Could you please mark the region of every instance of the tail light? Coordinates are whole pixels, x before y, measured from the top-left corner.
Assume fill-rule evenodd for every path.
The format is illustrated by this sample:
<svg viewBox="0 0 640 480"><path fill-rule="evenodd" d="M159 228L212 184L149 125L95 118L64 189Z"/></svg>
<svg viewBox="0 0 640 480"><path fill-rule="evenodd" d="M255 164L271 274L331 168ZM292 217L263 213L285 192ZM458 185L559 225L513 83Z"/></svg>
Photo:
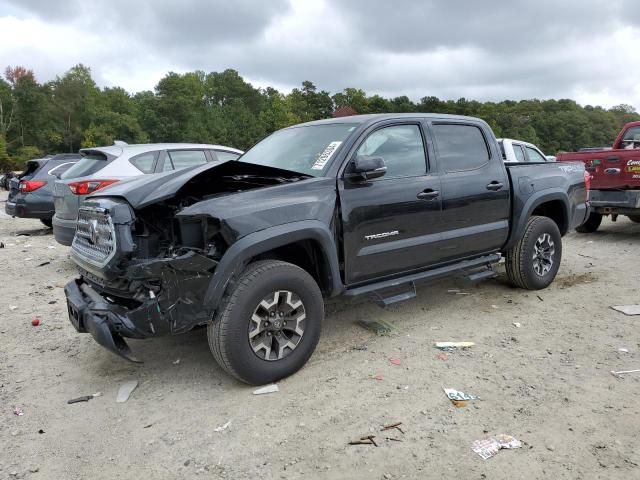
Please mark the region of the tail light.
<svg viewBox="0 0 640 480"><path fill-rule="evenodd" d="M588 193L590 189L591 179L591 173L585 170L584 173L584 178L586 190Z"/></svg>
<svg viewBox="0 0 640 480"><path fill-rule="evenodd" d="M76 195L87 195L106 187L114 183L118 182L118 180L94 180L74 182L69 183L68 185L72 193Z"/></svg>
<svg viewBox="0 0 640 480"><path fill-rule="evenodd" d="M20 181L19 186L20 192L27 193L37 190L48 183L45 181L26 180L28 181Z"/></svg>

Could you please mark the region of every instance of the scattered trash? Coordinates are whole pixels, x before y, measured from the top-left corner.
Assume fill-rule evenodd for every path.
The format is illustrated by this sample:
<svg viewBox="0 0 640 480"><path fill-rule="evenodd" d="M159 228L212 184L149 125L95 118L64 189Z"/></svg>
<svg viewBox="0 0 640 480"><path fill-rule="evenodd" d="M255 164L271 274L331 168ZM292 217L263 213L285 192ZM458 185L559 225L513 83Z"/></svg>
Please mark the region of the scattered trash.
<svg viewBox="0 0 640 480"><path fill-rule="evenodd" d="M180 359L176 359L173 363L172 361L173 365L178 365L180 363Z"/></svg>
<svg viewBox="0 0 640 480"><path fill-rule="evenodd" d="M279 391L279 388L277 384L273 384L262 387L253 391L253 395L260 395L265 394L274 393Z"/></svg>
<svg viewBox="0 0 640 480"><path fill-rule="evenodd" d="M51 300L53 301L49 301L48 304L51 305L56 304L57 302L57 300Z"/></svg>
<svg viewBox="0 0 640 480"><path fill-rule="evenodd" d="M17 416L23 416L24 414L23 408L15 407L13 413Z"/></svg>
<svg viewBox="0 0 640 480"><path fill-rule="evenodd" d="M440 352L435 355L435 359L443 361L447 361L449 358L449 357L446 353L442 352Z"/></svg>
<svg viewBox="0 0 640 480"><path fill-rule="evenodd" d="M34 317L31 321L31 325L35 327L40 325L40 319L38 317Z"/></svg>
<svg viewBox="0 0 640 480"><path fill-rule="evenodd" d="M153 424L148 424L143 427L145 429L149 428L153 426Z"/></svg>
<svg viewBox="0 0 640 480"><path fill-rule="evenodd" d="M502 449L510 449L521 448L522 444L520 441L509 435L502 434L495 437L496 438L491 438L473 441L472 450L479 455L485 460L494 456Z"/></svg>
<svg viewBox="0 0 640 480"><path fill-rule="evenodd" d="M476 400L480 399L479 397L472 395L467 394L463 392L448 388L442 388L449 399L456 407L461 408L466 406L468 401Z"/></svg>
<svg viewBox="0 0 640 480"><path fill-rule="evenodd" d="M389 358L389 362L393 365L400 366L402 362L401 363L401 359L397 358Z"/></svg>
<svg viewBox="0 0 640 480"><path fill-rule="evenodd" d="M214 428L213 431L216 432L221 432L225 430L230 426L231 422L231 420L230 420L223 425L219 427Z"/></svg>
<svg viewBox="0 0 640 480"><path fill-rule="evenodd" d="M640 315L640 305L621 305L619 306L611 306L611 308L624 314L630 316Z"/></svg>
<svg viewBox="0 0 640 480"><path fill-rule="evenodd" d="M494 309L498 309L499 307L497 305L493 305L492 303L491 307Z"/></svg>
<svg viewBox="0 0 640 480"><path fill-rule="evenodd" d="M517 328L521 328L521 323L519 322L513 322L513 326Z"/></svg>
<svg viewBox="0 0 640 480"><path fill-rule="evenodd" d="M349 442L349 445L373 445L378 448L378 446L374 439L376 437L373 435L367 435L369 436L362 437L358 440Z"/></svg>
<svg viewBox="0 0 640 480"><path fill-rule="evenodd" d="M360 346L356 346L352 347L352 350L361 351L366 351L368 350L368 346L366 345L358 345Z"/></svg>
<svg viewBox="0 0 640 480"><path fill-rule="evenodd" d="M18 307L14 305L10 305L9 308L10 311L15 311Z"/></svg>
<svg viewBox="0 0 640 480"><path fill-rule="evenodd" d="M377 375L373 376L373 379L378 381L382 381L384 379L382 375L380 374L375 374Z"/></svg>
<svg viewBox="0 0 640 480"><path fill-rule="evenodd" d="M544 301L542 297L539 295L537 295L537 297L542 303Z"/></svg>
<svg viewBox="0 0 640 480"><path fill-rule="evenodd" d="M458 289L450 289L446 291L448 292L446 293L452 293L456 294L461 291Z"/></svg>
<svg viewBox="0 0 640 480"><path fill-rule="evenodd" d="M443 349L452 349L459 348L464 349L469 348L475 345L475 343L473 342L437 342L434 344L436 348Z"/></svg>
<svg viewBox="0 0 640 480"><path fill-rule="evenodd" d="M611 371L610 373L615 376L619 378L622 378L622 375L640 372L640 369L634 369L636 370L631 370L615 371Z"/></svg>
<svg viewBox="0 0 640 480"><path fill-rule="evenodd" d="M98 397L102 395L100 391L91 395L89 395L83 396L68 400L66 404L71 404L83 402L87 402L92 399L96 397Z"/></svg>
<svg viewBox="0 0 640 480"><path fill-rule="evenodd" d="M126 402L129 398L132 392L136 389L138 385L138 381L134 380L123 383L120 387L117 395L116 402L118 403L122 403Z"/></svg>
<svg viewBox="0 0 640 480"><path fill-rule="evenodd" d="M50 245L46 248L51 249L56 249L56 246Z"/></svg>
<svg viewBox="0 0 640 480"><path fill-rule="evenodd" d="M626 348L618 348L618 352L623 353L627 353L630 351Z"/></svg>
<svg viewBox="0 0 640 480"><path fill-rule="evenodd" d="M388 430L395 429L399 431L400 433L404 434L404 432L401 427L402 423L403 422L396 422L396 423L385 425L383 426L382 431L386 431Z"/></svg>
<svg viewBox="0 0 640 480"><path fill-rule="evenodd" d="M42 434L46 433L43 429L39 429L38 432L38 434Z"/></svg>
<svg viewBox="0 0 640 480"><path fill-rule="evenodd" d="M2 242L0 242L0 248L5 248L5 244Z"/></svg>
<svg viewBox="0 0 640 480"><path fill-rule="evenodd" d="M465 292L456 292L456 295L469 295L469 293Z"/></svg>
<svg viewBox="0 0 640 480"><path fill-rule="evenodd" d="M366 329L372 331L378 335L385 335L390 333L393 329L392 325L383 320L376 320L372 321L364 320L360 320L356 322L356 323Z"/></svg>
<svg viewBox="0 0 640 480"><path fill-rule="evenodd" d="M48 265L52 262L49 261L44 261L46 262L43 262L36 266L36 267L40 267Z"/></svg>

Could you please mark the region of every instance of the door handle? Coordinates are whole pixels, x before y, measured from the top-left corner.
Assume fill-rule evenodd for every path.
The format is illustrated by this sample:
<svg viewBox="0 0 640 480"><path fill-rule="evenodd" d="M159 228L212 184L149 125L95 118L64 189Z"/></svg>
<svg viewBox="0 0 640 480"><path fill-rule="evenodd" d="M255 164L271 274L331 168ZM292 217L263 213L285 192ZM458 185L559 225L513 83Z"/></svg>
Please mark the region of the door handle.
<svg viewBox="0 0 640 480"><path fill-rule="evenodd" d="M433 200L437 198L439 196L440 192L436 190L428 189L425 190L417 194L417 198L423 200Z"/></svg>
<svg viewBox="0 0 640 480"><path fill-rule="evenodd" d="M497 182L498 181L493 181L486 186L487 190L490 190L495 191L499 190L504 186L503 183Z"/></svg>

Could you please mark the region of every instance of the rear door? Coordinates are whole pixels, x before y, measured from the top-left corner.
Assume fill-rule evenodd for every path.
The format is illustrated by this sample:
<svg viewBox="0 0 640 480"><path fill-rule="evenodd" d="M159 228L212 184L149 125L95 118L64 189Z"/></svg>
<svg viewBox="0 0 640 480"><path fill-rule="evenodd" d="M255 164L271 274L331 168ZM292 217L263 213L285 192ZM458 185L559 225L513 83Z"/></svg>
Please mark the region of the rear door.
<svg viewBox="0 0 640 480"><path fill-rule="evenodd" d="M455 121L438 122L434 121L431 126L442 182L442 220L444 224L443 239L440 249L442 260L456 260L494 251L503 245L507 238L509 230L509 180L501 157L489 132L478 124Z"/></svg>
<svg viewBox="0 0 640 480"><path fill-rule="evenodd" d="M347 284L355 284L428 266L437 261L437 253L434 245L440 240L441 222L440 178L428 168L427 145L425 141L423 125L419 122L393 122L371 127L360 139L352 154L350 161L357 155L382 157L388 170L384 176L370 181L354 182L342 177L339 181L340 209L342 217L344 258Z"/></svg>

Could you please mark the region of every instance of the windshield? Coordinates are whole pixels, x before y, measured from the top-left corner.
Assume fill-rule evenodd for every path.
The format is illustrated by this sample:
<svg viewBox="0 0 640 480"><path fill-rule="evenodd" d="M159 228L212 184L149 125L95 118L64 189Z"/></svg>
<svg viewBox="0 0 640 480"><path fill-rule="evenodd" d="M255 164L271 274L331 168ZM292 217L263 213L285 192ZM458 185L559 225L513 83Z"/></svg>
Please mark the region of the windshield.
<svg viewBox="0 0 640 480"><path fill-rule="evenodd" d="M106 156L98 154L89 154L85 156L60 176L61 179L72 179L87 176L95 173L102 168L107 165L108 162Z"/></svg>
<svg viewBox="0 0 640 480"><path fill-rule="evenodd" d="M294 127L278 131L258 143L240 158L241 162L256 164L302 173L313 176L321 176L331 163L330 161L342 143L357 126L351 123Z"/></svg>

